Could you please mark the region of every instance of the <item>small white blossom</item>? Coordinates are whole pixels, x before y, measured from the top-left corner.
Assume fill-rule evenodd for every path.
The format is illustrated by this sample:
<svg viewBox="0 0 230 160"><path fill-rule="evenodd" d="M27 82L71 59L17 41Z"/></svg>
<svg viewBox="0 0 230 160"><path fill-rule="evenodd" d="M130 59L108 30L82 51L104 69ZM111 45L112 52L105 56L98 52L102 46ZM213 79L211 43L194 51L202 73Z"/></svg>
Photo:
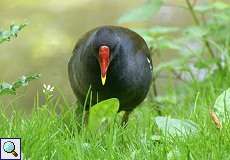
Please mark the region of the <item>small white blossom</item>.
<svg viewBox="0 0 230 160"><path fill-rule="evenodd" d="M43 84L43 91L42 89L43 93L48 92L53 92L54 90L54 86Z"/></svg>
<svg viewBox="0 0 230 160"><path fill-rule="evenodd" d="M47 88L47 90L50 90L51 86L52 85L48 85Z"/></svg>
<svg viewBox="0 0 230 160"><path fill-rule="evenodd" d="M51 87L50 90L52 93L54 91L54 87Z"/></svg>

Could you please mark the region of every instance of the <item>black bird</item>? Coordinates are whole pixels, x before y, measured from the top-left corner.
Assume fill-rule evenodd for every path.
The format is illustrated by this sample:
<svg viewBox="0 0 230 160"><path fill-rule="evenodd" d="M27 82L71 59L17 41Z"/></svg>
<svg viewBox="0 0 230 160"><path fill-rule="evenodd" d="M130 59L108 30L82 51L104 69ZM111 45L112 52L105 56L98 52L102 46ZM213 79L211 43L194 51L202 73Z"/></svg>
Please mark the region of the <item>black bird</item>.
<svg viewBox="0 0 230 160"><path fill-rule="evenodd" d="M77 43L73 51L73 54L68 65L68 72L71 86L76 96L81 103L84 104L88 90L91 86L92 95L91 104L95 104L100 101L111 98L118 98L120 102L120 106L119 111L125 111L123 118L123 122L126 124L130 112L139 104L143 101L150 87L152 78L152 62L149 50L143 38L132 30L126 28L115 26L102 26L91 30L84 35L82 37ZM86 105L86 112L89 108L89 101Z"/></svg>

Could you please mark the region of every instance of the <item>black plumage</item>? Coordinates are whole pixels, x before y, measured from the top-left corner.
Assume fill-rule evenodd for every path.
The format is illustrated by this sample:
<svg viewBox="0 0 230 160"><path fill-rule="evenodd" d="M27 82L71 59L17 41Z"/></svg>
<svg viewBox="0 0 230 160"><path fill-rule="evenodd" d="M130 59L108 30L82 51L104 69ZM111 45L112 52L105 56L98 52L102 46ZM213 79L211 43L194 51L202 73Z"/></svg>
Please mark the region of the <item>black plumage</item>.
<svg viewBox="0 0 230 160"><path fill-rule="evenodd" d="M110 98L118 98L120 102L120 106L119 110L122 110L130 112L139 104L143 101L150 87L152 76L152 62L149 50L143 38L133 31L126 28L115 26L101 26L103 27L98 27L86 33L77 43L75 47L71 58L68 65L68 72L71 86L76 96L82 104L84 104L87 92L91 84L92 96L92 105L102 100ZM108 46L110 52L109 63L107 73L107 78L104 86L102 85L101 78L101 73L99 61L99 50L100 46ZM89 106L88 104L86 110Z"/></svg>

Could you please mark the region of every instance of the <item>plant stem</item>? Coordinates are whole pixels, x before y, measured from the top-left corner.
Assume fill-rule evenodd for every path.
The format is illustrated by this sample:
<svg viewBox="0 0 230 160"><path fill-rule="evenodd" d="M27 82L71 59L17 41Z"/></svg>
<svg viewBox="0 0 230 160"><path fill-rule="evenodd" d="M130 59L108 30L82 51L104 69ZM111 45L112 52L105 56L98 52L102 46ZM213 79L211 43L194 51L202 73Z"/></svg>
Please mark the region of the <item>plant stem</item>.
<svg viewBox="0 0 230 160"><path fill-rule="evenodd" d="M153 86L154 96L157 97L158 96L156 84L156 79L157 78L153 77Z"/></svg>
<svg viewBox="0 0 230 160"><path fill-rule="evenodd" d="M198 25L200 25L200 21L199 21L198 17L197 17L192 5L190 2L190 0L186 0L186 2L188 6L188 8L192 16L194 21L195 21L196 25L200 26Z"/></svg>
<svg viewBox="0 0 230 160"><path fill-rule="evenodd" d="M153 92L155 97L159 96L158 95L156 83L157 75L154 75L153 80L152 78L153 82L152 86L153 84ZM159 106L154 106L154 110L157 112L160 117L162 114L161 110ZM154 100L153 96L152 98L151 98L153 102Z"/></svg>
<svg viewBox="0 0 230 160"><path fill-rule="evenodd" d="M187 5L190 12L196 25L199 26L200 26L200 22L197 16L196 15L196 14L192 5L190 2L190 0L186 0ZM216 58L214 53L211 47L209 42L204 35L203 37L202 35L202 40L204 44L208 50L208 51L210 54L212 58ZM217 63L218 68L221 70L222 70L222 67L219 61Z"/></svg>

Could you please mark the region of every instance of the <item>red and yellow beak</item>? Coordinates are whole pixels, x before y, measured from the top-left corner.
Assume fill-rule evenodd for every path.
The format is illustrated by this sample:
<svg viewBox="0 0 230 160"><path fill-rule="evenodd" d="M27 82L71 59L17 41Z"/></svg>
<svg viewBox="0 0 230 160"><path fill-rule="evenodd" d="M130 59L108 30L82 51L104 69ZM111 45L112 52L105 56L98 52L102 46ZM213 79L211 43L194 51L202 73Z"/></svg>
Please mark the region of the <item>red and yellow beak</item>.
<svg viewBox="0 0 230 160"><path fill-rule="evenodd" d="M99 52L99 60L101 72L101 77L102 85L105 85L106 80L107 70L109 65L110 59L109 60L110 56L110 50L108 46L102 45L101 47L100 45Z"/></svg>

